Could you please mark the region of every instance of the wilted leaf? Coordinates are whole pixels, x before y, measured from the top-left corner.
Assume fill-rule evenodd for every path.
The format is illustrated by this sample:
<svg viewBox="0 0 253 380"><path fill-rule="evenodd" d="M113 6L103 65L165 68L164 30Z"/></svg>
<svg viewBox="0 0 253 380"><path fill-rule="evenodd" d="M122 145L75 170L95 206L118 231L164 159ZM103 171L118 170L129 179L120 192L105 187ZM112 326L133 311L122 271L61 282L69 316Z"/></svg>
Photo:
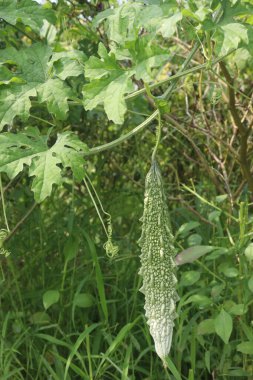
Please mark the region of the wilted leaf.
<svg viewBox="0 0 253 380"><path fill-rule="evenodd" d="M182 265L186 263L190 263L204 255L216 249L216 247L210 246L203 246L195 245L197 246L193 246L179 253L175 258L175 263L178 265Z"/></svg>

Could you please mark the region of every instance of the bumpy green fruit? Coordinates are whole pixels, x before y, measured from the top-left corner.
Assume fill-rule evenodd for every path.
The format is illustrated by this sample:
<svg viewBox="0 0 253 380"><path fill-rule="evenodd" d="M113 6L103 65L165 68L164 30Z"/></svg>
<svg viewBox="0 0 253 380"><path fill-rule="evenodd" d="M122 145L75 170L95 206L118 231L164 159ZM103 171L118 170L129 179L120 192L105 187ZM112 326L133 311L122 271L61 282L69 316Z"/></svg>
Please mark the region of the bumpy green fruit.
<svg viewBox="0 0 253 380"><path fill-rule="evenodd" d="M146 177L145 187L144 210L143 216L141 220L143 222L142 233L139 243L141 247L141 268L139 274L143 275L143 285L140 290L145 296L145 309L151 334L154 340L156 352L162 360L169 354L173 332L174 320L177 316L175 303L177 302L178 296L175 289L177 282L174 272L176 266L174 262L175 251L173 243L173 237L171 232L168 208L166 202L162 178L157 162L153 161L149 172Z"/></svg>

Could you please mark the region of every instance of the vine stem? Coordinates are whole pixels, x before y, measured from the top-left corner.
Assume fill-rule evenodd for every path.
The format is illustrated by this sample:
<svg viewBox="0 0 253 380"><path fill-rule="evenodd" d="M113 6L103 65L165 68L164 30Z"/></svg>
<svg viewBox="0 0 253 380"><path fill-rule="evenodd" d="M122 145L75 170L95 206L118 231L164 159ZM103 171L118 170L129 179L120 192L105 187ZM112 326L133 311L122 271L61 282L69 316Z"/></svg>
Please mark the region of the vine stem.
<svg viewBox="0 0 253 380"><path fill-rule="evenodd" d="M199 47L199 42L198 44L196 43L193 48L190 52L185 61L182 67L177 74L171 76L163 80L152 84L148 86L151 90L160 86L164 84L181 78L187 75L204 69L208 67L209 68L224 60L225 58L237 50L233 49L229 51L229 52L222 56L217 58L211 62L209 61L202 64L197 65L187 70L184 70L196 52L198 47ZM133 92L124 97L125 101L126 100L133 98L142 94L146 92L146 91L145 87L141 89ZM169 91L171 87L171 86L166 90ZM175 84L172 88L174 89ZM163 96L164 96L166 92L162 95Z"/></svg>
<svg viewBox="0 0 253 380"><path fill-rule="evenodd" d="M88 184L85 178L85 175L83 179L83 180L86 188L88 192L94 206L96 210L98 216L104 229L105 233L107 237L108 239L109 237L109 236L105 225L103 219L99 210L96 202L92 194Z"/></svg>
<svg viewBox="0 0 253 380"><path fill-rule="evenodd" d="M87 156L93 155L114 147L122 143L122 142L127 140L142 130L149 124L158 116L159 112L160 111L156 110L142 123L140 124L131 131L110 142L111 143L104 144L100 146L89 149L89 151L85 152L84 155Z"/></svg>
<svg viewBox="0 0 253 380"><path fill-rule="evenodd" d="M158 118L157 135L156 142L152 155L152 161L156 160L155 159L159 144L160 144L161 136L161 114L159 110L158 113Z"/></svg>
<svg viewBox="0 0 253 380"><path fill-rule="evenodd" d="M198 42L196 42L193 48L189 53L179 71L177 74L179 77L177 78L180 78L180 74L184 73L184 72L186 68L189 64L197 51L199 47L200 43ZM162 96L163 99L167 99L175 88L177 83L177 80L174 80Z"/></svg>
<svg viewBox="0 0 253 380"><path fill-rule="evenodd" d="M26 220L30 215L38 204L38 203L35 202L27 212L22 218L11 231L9 229L9 233L8 235L4 240L5 242L9 240L16 232L19 228Z"/></svg>
<svg viewBox="0 0 253 380"><path fill-rule="evenodd" d="M142 130L154 120L158 115L160 111L156 110L142 123L140 124L131 131L120 137L106 144L96 147L90 149L84 153L84 156L88 156L96 154L115 147L119 145L123 142L129 139L136 134ZM173 83L163 95L164 98L166 92L166 99L171 94L175 87L175 85L178 79L186 75L203 69L207 67L212 67L214 65L222 61L226 57L235 51L237 49L232 49L225 55L216 59L212 62L210 66L210 62L207 62L194 67L188 70L182 71L182 73L180 69L179 73L164 80L149 86L149 90L150 89L157 87L164 83L175 80ZM125 97L125 100L132 98L146 92L146 88L143 88ZM190 62L195 52L195 47L194 47L187 58L183 66L185 68Z"/></svg>
<svg viewBox="0 0 253 380"><path fill-rule="evenodd" d="M9 226L6 213L6 208L3 189L2 182L2 178L0 173L0 190L1 194L2 206L4 218L5 223L8 233L10 232Z"/></svg>

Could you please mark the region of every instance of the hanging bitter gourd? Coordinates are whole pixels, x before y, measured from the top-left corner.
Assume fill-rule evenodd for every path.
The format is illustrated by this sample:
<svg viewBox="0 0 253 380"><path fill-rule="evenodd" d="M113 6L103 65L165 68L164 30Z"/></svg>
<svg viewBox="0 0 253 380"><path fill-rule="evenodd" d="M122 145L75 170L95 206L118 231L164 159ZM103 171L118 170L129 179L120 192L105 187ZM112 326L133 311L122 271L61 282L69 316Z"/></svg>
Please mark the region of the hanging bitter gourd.
<svg viewBox="0 0 253 380"><path fill-rule="evenodd" d="M144 212L141 220L143 224L141 238L138 240L141 247L141 267L139 273L143 278L143 284L140 290L145 296L145 308L147 320L151 334L154 340L156 352L163 361L169 353L171 345L173 331L174 321L176 317L176 303L178 296L175 288L177 281L174 273L176 264L174 262L175 249L173 243L173 236L171 232L168 208L166 202L161 172L155 159L153 158L151 168L146 177L145 185L144 206Z"/></svg>

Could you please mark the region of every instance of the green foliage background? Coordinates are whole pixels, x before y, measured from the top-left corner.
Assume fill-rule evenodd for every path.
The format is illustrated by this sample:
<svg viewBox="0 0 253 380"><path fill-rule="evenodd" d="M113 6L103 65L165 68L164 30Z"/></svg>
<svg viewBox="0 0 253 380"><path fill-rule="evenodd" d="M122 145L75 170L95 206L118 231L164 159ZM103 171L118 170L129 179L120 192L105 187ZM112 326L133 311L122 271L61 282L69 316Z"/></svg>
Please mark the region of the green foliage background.
<svg viewBox="0 0 253 380"><path fill-rule="evenodd" d="M3 211L1 215L0 256L0 379L66 380L79 379L109 380L222 379L253 379L252 296L253 292L252 203L252 47L253 1L165 1L127 2L119 6L117 2L73 0L46 1L43 6L31 0L0 0L0 164ZM141 233L140 219L143 209L144 180L149 167L156 136L157 121L155 115L150 122L144 121L158 109L162 116L162 138L157 152L166 187L178 264L178 291L180 298L171 352L165 369L155 353L144 315L143 296L139 291L141 280L138 274L140 250L137 241ZM87 173L105 209L112 216L113 242L119 246L119 254L110 260L103 247L107 238L83 180ZM144 125L128 139L123 137L139 125ZM119 142L113 146L100 147L119 138ZM184 62L194 50L188 66ZM105 225L109 216L103 215Z"/></svg>

